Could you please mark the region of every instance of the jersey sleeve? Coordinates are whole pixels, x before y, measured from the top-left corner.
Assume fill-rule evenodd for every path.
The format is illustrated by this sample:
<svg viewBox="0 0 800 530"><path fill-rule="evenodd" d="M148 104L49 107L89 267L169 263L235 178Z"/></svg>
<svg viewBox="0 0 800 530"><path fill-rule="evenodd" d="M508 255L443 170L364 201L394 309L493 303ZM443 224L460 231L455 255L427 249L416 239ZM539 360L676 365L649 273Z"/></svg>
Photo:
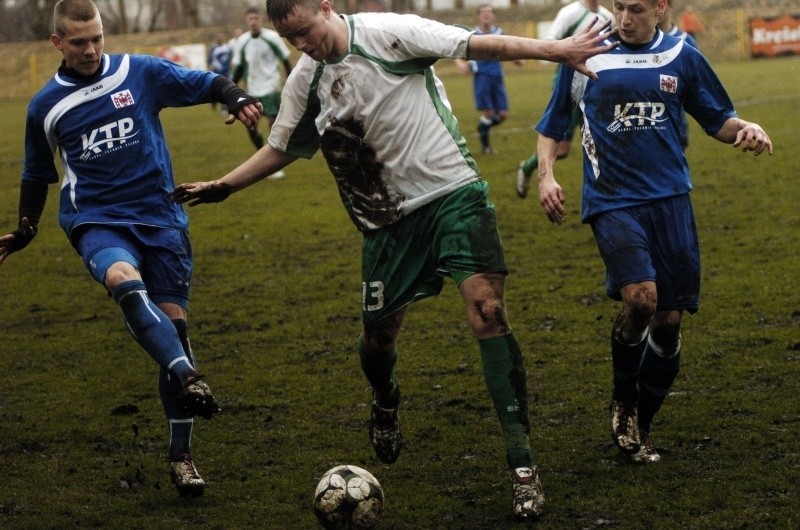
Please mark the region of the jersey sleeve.
<svg viewBox="0 0 800 530"><path fill-rule="evenodd" d="M152 77L153 83L152 88L157 91L158 104L161 108L189 106L201 103L210 103L212 99L210 89L211 83L217 74L203 70L195 70L187 68L162 58L146 56L140 56L147 64L147 70Z"/></svg>
<svg viewBox="0 0 800 530"><path fill-rule="evenodd" d="M59 178L54 159L55 153L54 148L50 146L45 130L43 120L39 119L33 109L29 108L28 116L26 122L24 166L21 179L25 180L50 184L58 182Z"/></svg>
<svg viewBox="0 0 800 530"><path fill-rule="evenodd" d="M274 51L281 61L285 61L289 59L291 55L289 50L280 35L275 32L269 32L269 40Z"/></svg>
<svg viewBox="0 0 800 530"><path fill-rule="evenodd" d="M461 26L450 25L411 14L396 15L389 17L384 16L381 21L380 29L371 30L369 20L369 13L365 13L360 15L365 24L357 31L379 31L389 56L394 55L398 61L404 59L425 58L430 59L431 63L440 58L463 59L468 59L467 55L469 38L474 34L474 28L468 29Z"/></svg>
<svg viewBox="0 0 800 530"><path fill-rule="evenodd" d="M542 117L535 128L542 135L550 138L561 139L569 128L572 117L572 110L574 106L573 84L576 74L575 70L563 65L559 67L551 98Z"/></svg>
<svg viewBox="0 0 800 530"><path fill-rule="evenodd" d="M694 73L688 80L690 84L686 93L684 108L701 126L708 135L715 135L727 120L737 116L732 102L721 82L703 55L694 48L689 46L683 46L692 67L688 70Z"/></svg>
<svg viewBox="0 0 800 530"><path fill-rule="evenodd" d="M310 159L319 148L320 137L316 124L316 120L320 113L320 103L317 94L318 79L322 72L322 66L308 56L302 55L296 66L288 77L281 95L281 103L279 113L271 129L268 142L271 147L293 156Z"/></svg>

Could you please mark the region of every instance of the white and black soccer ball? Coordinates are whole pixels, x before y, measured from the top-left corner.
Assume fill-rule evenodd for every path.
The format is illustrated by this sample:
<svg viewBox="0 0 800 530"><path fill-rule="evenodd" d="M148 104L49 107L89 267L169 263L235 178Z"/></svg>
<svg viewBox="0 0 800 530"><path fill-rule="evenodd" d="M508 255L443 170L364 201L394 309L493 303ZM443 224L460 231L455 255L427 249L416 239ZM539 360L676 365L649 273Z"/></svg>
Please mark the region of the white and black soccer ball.
<svg viewBox="0 0 800 530"><path fill-rule="evenodd" d="M339 465L327 471L321 478L316 488L313 505L315 514L324 528L335 529L367 529L375 527L381 519L384 501L384 492L378 480L369 472L359 467L351 465Z"/></svg>

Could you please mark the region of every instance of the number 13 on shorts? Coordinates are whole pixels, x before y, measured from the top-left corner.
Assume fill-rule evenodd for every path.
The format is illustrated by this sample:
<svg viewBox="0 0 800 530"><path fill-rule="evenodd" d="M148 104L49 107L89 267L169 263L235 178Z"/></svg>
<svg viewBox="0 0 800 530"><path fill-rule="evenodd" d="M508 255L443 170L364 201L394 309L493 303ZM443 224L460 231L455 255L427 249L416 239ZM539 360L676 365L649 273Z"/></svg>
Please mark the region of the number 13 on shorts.
<svg viewBox="0 0 800 530"><path fill-rule="evenodd" d="M371 282L362 282L362 305L364 311L376 311L382 309L384 305L384 284L380 281L373 281Z"/></svg>

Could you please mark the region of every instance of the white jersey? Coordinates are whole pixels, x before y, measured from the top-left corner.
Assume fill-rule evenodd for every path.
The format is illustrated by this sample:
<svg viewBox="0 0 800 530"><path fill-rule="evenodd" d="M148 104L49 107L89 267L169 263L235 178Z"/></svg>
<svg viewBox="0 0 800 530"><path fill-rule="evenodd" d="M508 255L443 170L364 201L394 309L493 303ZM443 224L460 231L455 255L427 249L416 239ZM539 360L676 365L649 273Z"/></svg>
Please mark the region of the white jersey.
<svg viewBox="0 0 800 530"><path fill-rule="evenodd" d="M237 42L238 53L235 65L243 65L246 69L246 82L247 92L254 97L261 97L281 91L281 74L280 67L282 63L290 58L290 53L284 42L277 32L262 27L258 36L254 36L248 31L240 36Z"/></svg>
<svg viewBox="0 0 800 530"><path fill-rule="evenodd" d="M591 23L599 16L599 23L608 20L615 20L613 15L606 7L598 6L598 12L591 12L581 0L577 0L560 9L545 35L545 39L550 40L559 40L573 35Z"/></svg>
<svg viewBox="0 0 800 530"><path fill-rule="evenodd" d="M337 182L342 200L356 226L363 231L387 226L420 207L480 178L477 167L469 152L440 80L436 77L432 65L440 57L465 59L471 31L410 15L387 13L360 13L344 17L349 31L349 49L344 55L333 61L318 62L304 54L289 77L283 90L281 107L269 138L269 146L295 156L309 158L320 148Z"/></svg>

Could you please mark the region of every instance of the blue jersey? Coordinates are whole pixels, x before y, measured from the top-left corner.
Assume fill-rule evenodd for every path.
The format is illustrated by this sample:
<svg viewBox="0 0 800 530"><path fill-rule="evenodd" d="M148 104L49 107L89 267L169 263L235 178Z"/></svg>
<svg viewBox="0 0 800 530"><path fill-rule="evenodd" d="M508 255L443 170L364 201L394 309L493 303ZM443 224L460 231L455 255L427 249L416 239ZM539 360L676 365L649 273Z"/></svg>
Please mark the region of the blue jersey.
<svg viewBox="0 0 800 530"><path fill-rule="evenodd" d="M233 57L233 53L231 47L225 43L223 44L216 44L212 45L209 52L208 63L212 72L222 75L226 77L230 77L229 73L231 62Z"/></svg>
<svg viewBox="0 0 800 530"><path fill-rule="evenodd" d="M471 60L470 63L471 68L474 74L479 75L483 75L503 78L503 69L501 61L492 59L488 60ZM481 32L480 28L476 26L474 33L476 35L502 35L503 33L502 29L496 26L492 26L490 30L486 33Z"/></svg>
<svg viewBox="0 0 800 530"><path fill-rule="evenodd" d="M700 52L680 39L669 36L658 30L651 43L635 47L622 44L613 51L590 58L586 65L598 74L599 80L591 80L567 67L560 68L554 92L546 110L535 130L550 138L561 138L569 126L573 105L577 103L583 112L582 135L584 174L582 216L584 221L601 212L633 206L689 192L692 187L689 170L680 139L680 125L683 108L711 135L717 133L725 122L736 115L731 101L718 78Z"/></svg>
<svg viewBox="0 0 800 530"><path fill-rule="evenodd" d="M696 41L693 36L680 29L677 25L673 25L672 27L666 34L686 41L686 43L697 49Z"/></svg>
<svg viewBox="0 0 800 530"><path fill-rule="evenodd" d="M61 189L59 223L70 237L76 227L85 224L137 224L186 230L189 223L182 207L171 201L168 195L174 188L172 166L159 116L161 109L211 102L210 84L217 75L206 71L190 70L161 58L133 55L104 55L98 72L90 77L72 75L62 66L56 75L32 100L28 109L25 143L25 159L22 179L50 184L59 182L54 157L58 147L64 173Z"/></svg>

